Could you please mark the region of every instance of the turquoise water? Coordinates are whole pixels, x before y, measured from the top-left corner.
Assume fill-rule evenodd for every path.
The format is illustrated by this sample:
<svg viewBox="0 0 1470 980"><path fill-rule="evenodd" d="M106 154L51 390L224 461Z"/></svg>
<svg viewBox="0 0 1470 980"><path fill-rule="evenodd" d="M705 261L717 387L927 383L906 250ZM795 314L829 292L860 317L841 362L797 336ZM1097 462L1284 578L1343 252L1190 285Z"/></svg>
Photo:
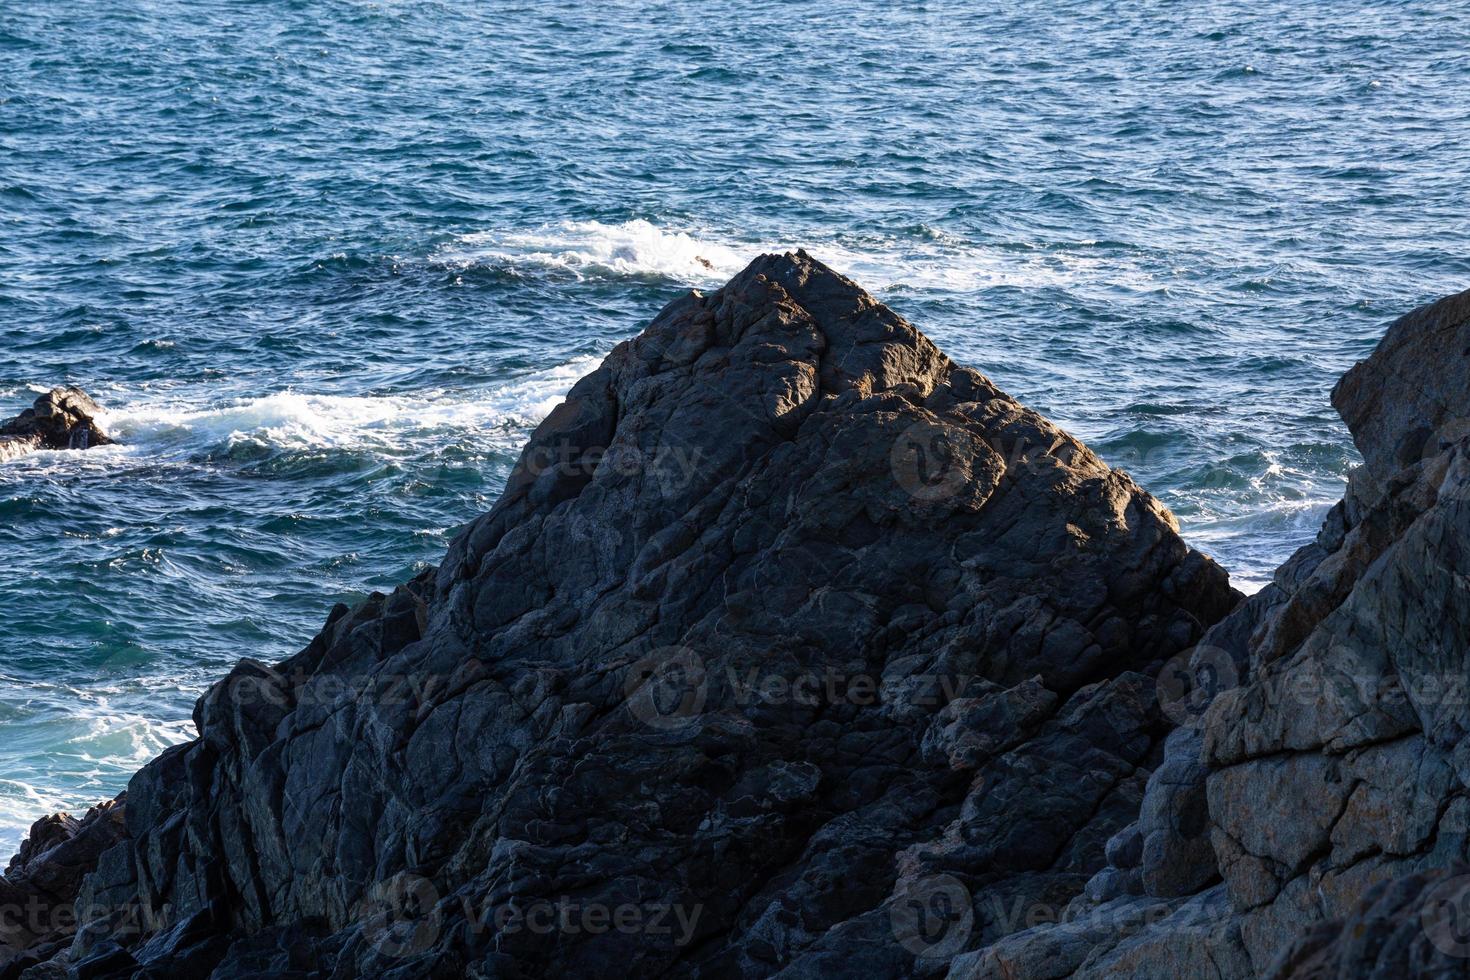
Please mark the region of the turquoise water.
<svg viewBox="0 0 1470 980"><path fill-rule="evenodd" d="M30 1L0 5L0 411L7 416L54 383L79 382L106 404L121 447L29 457L0 467L0 845L7 853L36 816L114 794L138 764L188 733L192 699L236 658L286 656L313 635L333 603L392 585L438 557L453 529L492 504L524 435L581 373L684 287L715 285L760 251L802 245L875 291L953 354L1069 427L1167 501L1190 537L1252 588L1313 531L1355 457L1326 399L1335 376L1371 348L1384 322L1434 296L1470 285L1470 15L1461 4L1057 2L559 3Z"/></svg>

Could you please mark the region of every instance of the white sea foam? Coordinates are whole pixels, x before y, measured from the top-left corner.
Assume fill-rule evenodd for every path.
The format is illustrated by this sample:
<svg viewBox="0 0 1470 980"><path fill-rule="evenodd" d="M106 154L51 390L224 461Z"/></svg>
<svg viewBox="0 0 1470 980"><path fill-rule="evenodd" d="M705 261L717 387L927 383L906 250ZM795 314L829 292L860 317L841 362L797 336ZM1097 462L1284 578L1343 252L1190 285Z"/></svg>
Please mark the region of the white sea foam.
<svg viewBox="0 0 1470 980"><path fill-rule="evenodd" d="M1130 261L1087 255L1064 249L1005 249L981 246L950 246L915 249L878 247L868 250L837 246L813 246L807 250L848 277L879 292L904 288L946 292L966 292L1001 287L1024 289L1056 288L1078 290L1106 286L1144 289L1156 286L1150 275Z"/></svg>
<svg viewBox="0 0 1470 980"><path fill-rule="evenodd" d="M26 754L27 771L0 778L0 855L12 854L33 823L43 815L65 810L78 814L113 793L104 787L114 785L169 747L195 736L192 720L157 721L132 712L116 711L107 700L73 690L64 717L20 723L30 742L44 742L46 747Z"/></svg>
<svg viewBox="0 0 1470 980"><path fill-rule="evenodd" d="M1283 540L1305 542L1314 536L1329 509L1337 502L1336 498L1314 496L1303 499L1289 500L1279 499L1226 513L1216 513L1207 507L1204 512L1181 522L1183 535L1190 545L1210 555L1228 554L1233 556L1226 562L1233 586L1247 594L1254 594L1271 581L1280 562L1280 548Z"/></svg>
<svg viewBox="0 0 1470 980"><path fill-rule="evenodd" d="M433 392L417 395L349 396L287 391L202 406L198 400L141 398L109 410L102 421L110 434L137 447L162 442L214 447L249 442L294 449L339 448L395 449L431 431L520 431L544 419L578 379L593 369L601 358L588 355L492 389L474 394Z"/></svg>
<svg viewBox="0 0 1470 980"><path fill-rule="evenodd" d="M0 852L7 856L15 853L33 823L45 815L67 809L72 803L65 795L45 791L23 780L0 777Z"/></svg>
<svg viewBox="0 0 1470 980"><path fill-rule="evenodd" d="M578 275L649 276L694 283L727 279L739 271L755 251L708 240L702 240L684 232L664 230L646 221L637 220L611 225L596 221L565 221L530 232L480 233L463 236L456 244L435 255L435 260L446 265L466 267L480 265L512 268L523 266L566 270Z"/></svg>
<svg viewBox="0 0 1470 980"><path fill-rule="evenodd" d="M120 767L127 771L147 763L168 747L193 737L195 732L192 720L188 718L171 721L160 721L137 714L117 711L103 702L85 720L88 729L61 744L59 751L75 759L80 770L77 775L93 777Z"/></svg>
<svg viewBox="0 0 1470 980"><path fill-rule="evenodd" d="M431 257L437 263L462 269L475 266L513 270L552 270L587 278L648 277L701 286L718 285L734 275L758 254L806 248L812 255L871 289L881 291L905 287L941 291L966 291L1001 286L1028 288L1110 285L1138 289L1155 287L1152 277L1132 261L1087 254L1097 243L1085 241L1059 247L1003 247L970 243L935 232L904 240L889 238L829 240L818 236L788 241L746 242L711 232L664 229L641 219L617 224L588 221L563 221L531 231L481 232L463 236Z"/></svg>

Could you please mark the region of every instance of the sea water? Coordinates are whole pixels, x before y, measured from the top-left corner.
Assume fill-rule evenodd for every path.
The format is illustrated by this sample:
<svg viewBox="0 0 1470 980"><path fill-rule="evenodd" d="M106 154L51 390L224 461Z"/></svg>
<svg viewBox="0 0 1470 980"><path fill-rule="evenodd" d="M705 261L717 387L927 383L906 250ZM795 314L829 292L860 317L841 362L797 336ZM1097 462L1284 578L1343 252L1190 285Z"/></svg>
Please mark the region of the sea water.
<svg viewBox="0 0 1470 980"><path fill-rule="evenodd" d="M390 587L438 559L455 528L492 506L524 437L577 379L683 289L714 287L762 251L802 246L875 292L957 358L1073 431L1168 503L1192 543L1218 558L1248 591L1313 534L1356 456L1327 399L1333 382L1401 312L1470 283L1470 8L1458 3L1008 2L567 2L29 0L0 4L0 416L64 381L82 385L107 406L117 447L34 455L0 466L0 851L9 852L37 816L115 795L138 765L190 733L192 701L239 657L279 659L304 646L334 604Z"/></svg>

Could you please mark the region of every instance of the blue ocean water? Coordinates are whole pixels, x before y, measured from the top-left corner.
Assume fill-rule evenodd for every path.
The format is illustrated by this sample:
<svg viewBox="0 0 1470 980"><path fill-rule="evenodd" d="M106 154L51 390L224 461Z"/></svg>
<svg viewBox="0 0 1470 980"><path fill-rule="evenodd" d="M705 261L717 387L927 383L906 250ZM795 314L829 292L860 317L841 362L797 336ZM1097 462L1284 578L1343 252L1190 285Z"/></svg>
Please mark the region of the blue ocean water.
<svg viewBox="0 0 1470 980"><path fill-rule="evenodd" d="M28 0L0 5L0 416L60 382L80 383L106 404L120 447L32 456L0 466L0 844L7 853L38 815L113 795L139 763L189 733L193 698L238 657L281 658L305 644L334 602L392 585L439 556L452 530L492 504L525 434L583 372L685 287L716 285L758 252L801 245L875 291L953 354L1078 434L1164 499L1192 539L1251 589L1315 529L1355 456L1326 398L1333 382L1400 312L1470 283L1470 10L1460 3L1116 3L1106 0L773 2L522 3Z"/></svg>

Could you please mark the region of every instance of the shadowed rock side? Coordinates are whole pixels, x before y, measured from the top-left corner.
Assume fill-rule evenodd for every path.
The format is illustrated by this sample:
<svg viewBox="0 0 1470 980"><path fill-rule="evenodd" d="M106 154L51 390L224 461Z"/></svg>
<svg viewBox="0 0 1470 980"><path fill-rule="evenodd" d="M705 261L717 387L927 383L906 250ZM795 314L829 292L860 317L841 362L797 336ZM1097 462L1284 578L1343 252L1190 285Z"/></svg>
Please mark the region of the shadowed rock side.
<svg viewBox="0 0 1470 980"><path fill-rule="evenodd" d="M1466 932L1465 910L1470 908L1470 866L1458 865L1409 874L1375 884L1345 917L1311 926L1281 961L1275 974L1303 980L1334 980L1351 977L1366 980L1396 980L1407 977L1464 977L1470 970L1470 932Z"/></svg>
<svg viewBox="0 0 1470 980"><path fill-rule="evenodd" d="M94 870L102 853L125 838L122 800L93 807L80 822L66 814L58 814L38 821L0 879L0 967L11 975L57 956L69 946L77 924L74 906L85 876Z"/></svg>
<svg viewBox="0 0 1470 980"><path fill-rule="evenodd" d="M70 968L105 976L203 972L241 976L943 976L951 957L1023 929L1028 907L1063 908L1105 864L1104 843L1134 817L1169 728L1150 676L1238 602L1222 570L1183 544L1165 508L1066 434L946 357L911 325L805 254L762 257L717 293L677 299L635 340L622 344L537 428L496 507L457 536L442 566L351 611L340 606L305 651L274 668L245 660L198 704L199 740L169 751L133 778L126 807L127 841L106 852L77 904L88 923L67 954Z"/></svg>
<svg viewBox="0 0 1470 980"><path fill-rule="evenodd" d="M81 389L69 386L55 388L36 399L33 406L14 418L0 425L0 462L38 449L80 449L109 444L113 441L101 430L96 421L101 412L99 406Z"/></svg>
<svg viewBox="0 0 1470 980"><path fill-rule="evenodd" d="M1280 568L1273 583L1210 630L1179 674L1181 686L1194 685L1196 716L1170 736L1165 761L1151 776L1138 821L1109 845L1110 868L1094 879L1063 925L1043 925L956 960L951 975L971 977L1217 976L1340 977L1470 976L1470 878L1445 872L1467 860L1470 762L1470 455L1470 292L1419 309L1394 324L1374 354L1343 377L1332 396L1365 459L1316 539Z"/></svg>

